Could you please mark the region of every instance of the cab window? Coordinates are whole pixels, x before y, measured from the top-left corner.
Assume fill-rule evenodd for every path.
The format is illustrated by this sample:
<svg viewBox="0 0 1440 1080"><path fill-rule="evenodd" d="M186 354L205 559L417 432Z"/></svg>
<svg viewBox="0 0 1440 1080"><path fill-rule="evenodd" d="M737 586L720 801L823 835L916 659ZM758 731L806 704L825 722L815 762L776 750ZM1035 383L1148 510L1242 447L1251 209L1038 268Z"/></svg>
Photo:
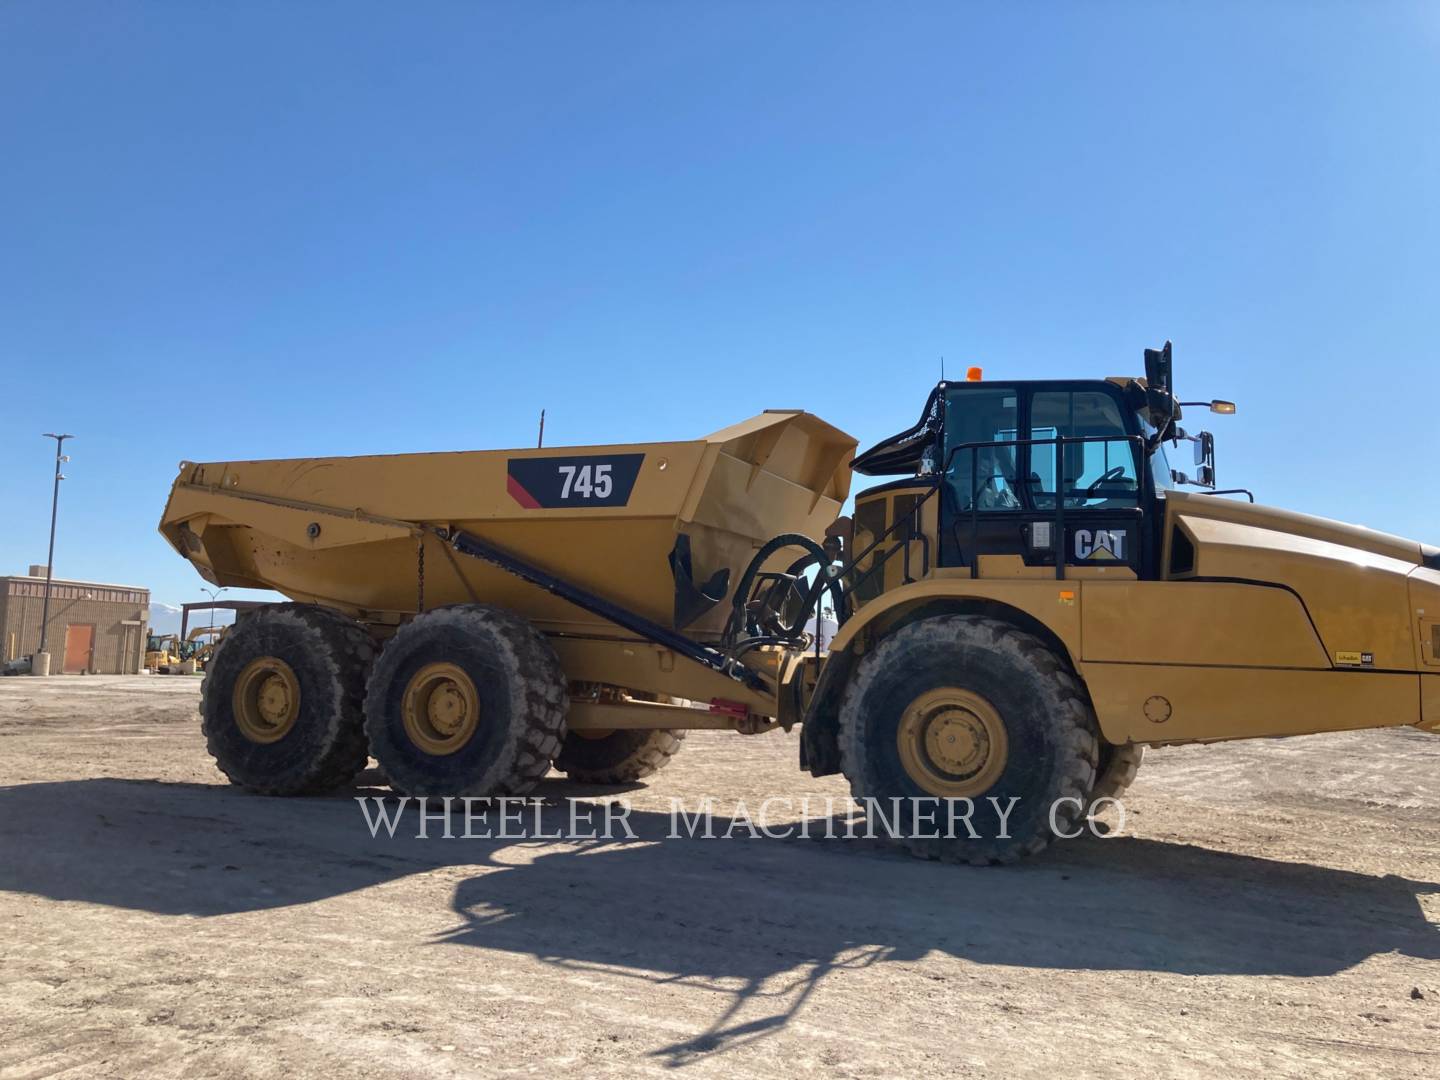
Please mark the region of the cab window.
<svg viewBox="0 0 1440 1080"><path fill-rule="evenodd" d="M1001 510L1022 508L1016 441L1018 393L1015 389L978 388L951 391L946 400L945 449L948 481L957 509ZM968 444L985 444L972 449L955 449Z"/></svg>
<svg viewBox="0 0 1440 1080"><path fill-rule="evenodd" d="M1139 491L1133 442L1127 441L1128 434L1118 400L1101 390L1080 391L1037 391L1032 396L1030 414L1031 440L1051 440L1061 437L1088 437L1095 441L1065 445L1060 462L1062 473L1058 485L1067 508L1101 508L1137 506ZM1035 509L1054 509L1057 489L1055 445L1039 445L1030 447L1026 488Z"/></svg>

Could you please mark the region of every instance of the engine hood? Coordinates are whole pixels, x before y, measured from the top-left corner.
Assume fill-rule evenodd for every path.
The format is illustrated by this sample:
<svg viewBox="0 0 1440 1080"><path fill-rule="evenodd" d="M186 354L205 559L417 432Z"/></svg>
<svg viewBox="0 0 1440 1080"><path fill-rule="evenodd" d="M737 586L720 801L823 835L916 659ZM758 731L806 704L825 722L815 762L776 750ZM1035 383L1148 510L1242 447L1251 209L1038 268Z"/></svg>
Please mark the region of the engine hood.
<svg viewBox="0 0 1440 1080"><path fill-rule="evenodd" d="M1300 599L1335 666L1357 665L1387 671L1434 670L1431 624L1440 613L1440 551L1420 542L1337 521L1205 495L1167 493L1167 520L1173 524L1169 566L1172 577L1238 582L1285 588ZM1190 541L1190 551L1180 546L1182 536Z"/></svg>
<svg viewBox="0 0 1440 1080"><path fill-rule="evenodd" d="M1276 532L1337 545L1435 570L1440 570L1440 548L1362 526L1263 505L1247 503L1221 497L1175 491L1165 493L1171 513L1251 526Z"/></svg>

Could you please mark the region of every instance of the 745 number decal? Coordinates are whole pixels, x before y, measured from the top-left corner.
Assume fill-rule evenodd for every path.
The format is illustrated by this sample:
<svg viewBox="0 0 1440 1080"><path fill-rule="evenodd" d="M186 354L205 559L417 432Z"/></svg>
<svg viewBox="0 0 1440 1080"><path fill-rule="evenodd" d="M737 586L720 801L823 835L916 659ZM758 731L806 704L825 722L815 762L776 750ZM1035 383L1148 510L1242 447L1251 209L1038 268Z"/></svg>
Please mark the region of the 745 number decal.
<svg viewBox="0 0 1440 1080"><path fill-rule="evenodd" d="M569 507L613 507L627 504L644 457L637 454L624 454L513 458L508 461L507 491L520 505L529 509Z"/></svg>
<svg viewBox="0 0 1440 1080"><path fill-rule="evenodd" d="M563 479L560 497L562 500L570 498L572 491L587 500L594 498L607 499L613 492L612 462L604 462L593 465L559 465L559 471Z"/></svg>

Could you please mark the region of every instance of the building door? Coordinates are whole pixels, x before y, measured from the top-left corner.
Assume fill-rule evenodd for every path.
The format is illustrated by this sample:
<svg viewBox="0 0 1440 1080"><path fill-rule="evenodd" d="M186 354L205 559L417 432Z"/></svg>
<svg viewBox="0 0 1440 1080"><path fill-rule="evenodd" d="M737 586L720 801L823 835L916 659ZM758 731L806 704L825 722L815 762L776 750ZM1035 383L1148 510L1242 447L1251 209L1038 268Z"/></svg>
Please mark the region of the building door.
<svg viewBox="0 0 1440 1080"><path fill-rule="evenodd" d="M78 674L87 671L91 666L94 644L95 624L67 625L66 631L63 673Z"/></svg>

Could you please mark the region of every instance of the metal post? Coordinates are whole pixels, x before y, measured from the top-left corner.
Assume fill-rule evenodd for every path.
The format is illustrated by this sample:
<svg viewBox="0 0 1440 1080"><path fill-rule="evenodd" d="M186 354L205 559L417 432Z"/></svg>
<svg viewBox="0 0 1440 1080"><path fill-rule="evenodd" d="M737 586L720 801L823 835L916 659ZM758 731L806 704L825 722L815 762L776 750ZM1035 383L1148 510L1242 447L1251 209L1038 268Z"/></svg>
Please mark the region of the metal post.
<svg viewBox="0 0 1440 1080"><path fill-rule="evenodd" d="M978 443L969 447L971 458L971 526L970 577L977 580L980 576L978 560L979 518L978 497L980 489L978 469Z"/></svg>
<svg viewBox="0 0 1440 1080"><path fill-rule="evenodd" d="M1068 548L1065 533L1065 500L1064 449L1067 441L1064 436L1059 436L1056 441L1055 456L1055 486L1056 490L1055 519L1055 536L1056 580L1064 580L1066 576L1065 567Z"/></svg>
<svg viewBox="0 0 1440 1080"><path fill-rule="evenodd" d="M46 653L48 625L48 616L51 594L51 584L53 576L53 558L58 509L58 497L59 483L64 478L61 471L62 464L69 459L62 455L63 441L75 437L70 434L44 433L44 437L56 439L55 472L52 499L52 511L47 558L46 574L39 645L37 652Z"/></svg>
<svg viewBox="0 0 1440 1080"><path fill-rule="evenodd" d="M210 609L211 615L211 621L209 625L212 629L211 637L213 644L216 613L216 604L219 594L227 590L228 587L221 587L214 590L202 587L201 591L205 593L210 597L211 603Z"/></svg>

